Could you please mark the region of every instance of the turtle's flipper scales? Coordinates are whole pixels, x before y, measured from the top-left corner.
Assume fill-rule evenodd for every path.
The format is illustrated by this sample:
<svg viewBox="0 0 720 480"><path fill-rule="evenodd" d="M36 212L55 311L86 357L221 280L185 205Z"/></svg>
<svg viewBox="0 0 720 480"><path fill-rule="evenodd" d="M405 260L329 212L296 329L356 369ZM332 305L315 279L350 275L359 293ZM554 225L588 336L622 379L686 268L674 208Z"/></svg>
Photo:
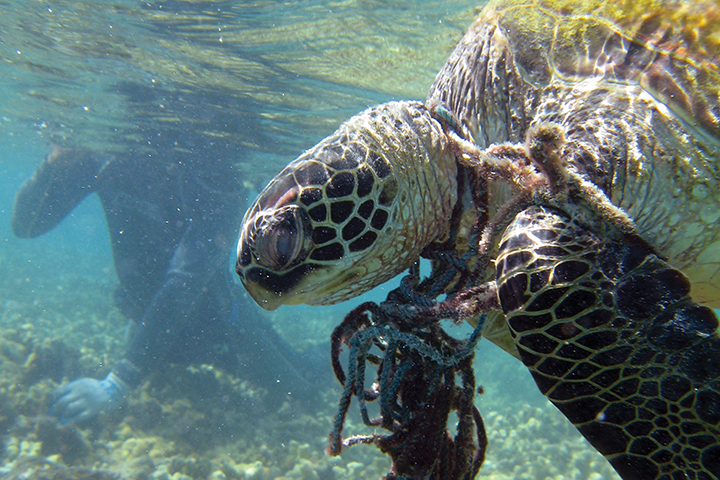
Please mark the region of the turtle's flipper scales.
<svg viewBox="0 0 720 480"><path fill-rule="evenodd" d="M520 354L540 389L609 461L623 478L640 480L685 478L707 480L720 479L720 339L715 311L693 302L689 295L690 285L686 277L650 252L619 243L606 241L558 212L535 206L519 214L504 232L496 265L500 301Z"/></svg>

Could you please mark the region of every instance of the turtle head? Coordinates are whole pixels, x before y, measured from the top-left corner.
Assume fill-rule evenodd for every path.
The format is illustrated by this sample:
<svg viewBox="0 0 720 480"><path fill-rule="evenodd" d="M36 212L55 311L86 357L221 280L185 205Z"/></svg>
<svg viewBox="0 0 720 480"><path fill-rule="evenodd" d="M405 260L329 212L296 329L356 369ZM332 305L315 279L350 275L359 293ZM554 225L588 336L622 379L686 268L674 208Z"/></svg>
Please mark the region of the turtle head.
<svg viewBox="0 0 720 480"><path fill-rule="evenodd" d="M422 248L442 234L455 202L456 170L455 161L445 143L441 126L420 103L394 102L369 109L347 121L333 134L292 162L269 183L246 213L240 234L236 270L247 290L261 307L272 310L283 304L332 304L354 297L395 276L417 259Z"/></svg>

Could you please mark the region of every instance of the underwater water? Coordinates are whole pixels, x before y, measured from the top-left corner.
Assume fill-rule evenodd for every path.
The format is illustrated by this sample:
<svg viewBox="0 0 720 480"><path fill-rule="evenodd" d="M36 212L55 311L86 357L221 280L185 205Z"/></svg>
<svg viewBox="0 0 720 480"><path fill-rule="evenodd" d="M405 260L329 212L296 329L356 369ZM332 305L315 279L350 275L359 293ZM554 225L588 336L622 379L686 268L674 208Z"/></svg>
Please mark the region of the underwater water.
<svg viewBox="0 0 720 480"><path fill-rule="evenodd" d="M325 479L372 479L387 474L391 461L372 446L356 446L333 458L324 453L341 389L337 382L318 387L312 406L300 405L292 399L270 402L264 387L206 361L187 364L168 363L142 380L122 409L81 426L61 421L49 414L58 386L82 377L103 379L124 354L128 317L119 310L114 297L118 281L103 207L95 194L85 198L57 227L33 239L16 239L10 227L15 193L54 146L88 150L100 155L131 156L147 160L183 158L210 145L229 158L242 183L245 204L288 162L335 129L342 120L371 105L395 99L423 99L435 75L476 14L478 5L467 1L258 1L254 2L179 0L152 2L124 0L0 2L0 351L0 477L14 479ZM487 456L478 478L593 480L619 478L609 465L541 395L521 363L483 339L477 348L474 372L485 393L475 398L489 437ZM331 307L283 307L269 314L257 308L247 315L264 316L292 347L302 352L326 344L333 328L353 306L366 299L384 299L388 286L353 301ZM370 433L352 407L345 433ZM459 337L468 335L470 327L450 327ZM227 248L228 270L235 254L233 246Z"/></svg>

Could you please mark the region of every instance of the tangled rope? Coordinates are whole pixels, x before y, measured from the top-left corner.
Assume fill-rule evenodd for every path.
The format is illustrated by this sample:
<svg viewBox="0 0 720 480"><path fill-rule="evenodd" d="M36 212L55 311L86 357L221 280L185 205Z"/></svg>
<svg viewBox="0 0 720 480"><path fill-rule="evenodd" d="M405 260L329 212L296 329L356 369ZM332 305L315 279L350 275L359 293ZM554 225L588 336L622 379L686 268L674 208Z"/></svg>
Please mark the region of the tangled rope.
<svg viewBox="0 0 720 480"><path fill-rule="evenodd" d="M366 302L350 312L333 332L331 340L333 370L343 389L327 450L330 455L339 455L344 448L359 444L373 444L392 458L392 469L385 479L424 479L469 480L476 476L484 459L487 442L483 421L474 403L475 379L472 364L475 347L481 336L486 312L499 308L495 282L483 281L490 255L480 240L488 235L488 218L482 207L486 190L483 177L474 169L458 165L466 174L458 174L459 190L471 192L471 198L459 202L453 215L452 227L447 243L428 246L422 256L431 261L432 272L421 281L419 262L413 266L398 288L389 293L382 303ZM387 434L356 435L343 439L342 434L347 413L353 397L357 400L364 425L387 430ZM479 320L473 332L465 341L452 337L440 326L440 320L447 319L456 323L475 318ZM466 238L460 239L460 217L464 209L476 207L478 214ZM448 417L455 411L458 421L454 436L447 430ZM368 411L368 402L377 402L381 416L372 419ZM376 370L371 389L365 389L368 366ZM345 346L348 350L347 373L343 368L340 355ZM443 293L447 297L442 301L437 300ZM465 248L456 248L459 241Z"/></svg>
<svg viewBox="0 0 720 480"><path fill-rule="evenodd" d="M419 270L417 264L383 303L366 302L352 310L334 331L331 338L332 364L336 377L344 386L328 447L328 454L339 455L343 448L359 444L373 444L392 458L392 469L385 479L471 479L475 477L484 459L487 442L482 418L473 403L475 392L475 379L472 364L474 349L481 336L485 311L497 298L492 284L472 287L450 296L443 303L430 300L451 282L454 276L434 265L433 274L423 282L418 282ZM364 425L387 430L389 434L355 435L343 440L342 433L347 413L354 396L357 400ZM480 313L480 319L469 339L461 340L451 336L440 326L439 319L451 319L457 322ZM450 261L442 263L452 270L463 271L465 259L455 257ZM447 428L449 414L454 411L458 419L455 435L451 435ZM367 366L375 368L375 378L371 389L365 389ZM378 401L380 415L377 419L370 416L367 403ZM347 373L339 358L344 346L349 350ZM372 353L374 346L380 353Z"/></svg>

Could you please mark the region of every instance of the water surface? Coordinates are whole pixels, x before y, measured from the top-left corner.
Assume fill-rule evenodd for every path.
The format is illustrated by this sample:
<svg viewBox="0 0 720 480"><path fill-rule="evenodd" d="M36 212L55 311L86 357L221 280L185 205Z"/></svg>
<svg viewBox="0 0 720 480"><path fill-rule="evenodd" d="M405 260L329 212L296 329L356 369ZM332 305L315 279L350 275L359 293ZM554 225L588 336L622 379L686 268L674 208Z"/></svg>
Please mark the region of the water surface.
<svg viewBox="0 0 720 480"><path fill-rule="evenodd" d="M170 367L169 373L145 383L130 399L128 413L88 428L55 430L47 415L55 386L82 376L101 378L122 355L126 320L112 302L116 280L103 211L95 195L89 197L52 232L30 241L14 238L9 225L15 192L53 146L88 149L101 154L146 156L148 162L180 156L212 144L234 155L250 198L289 161L334 130L341 121L368 106L394 99L423 99L435 75L476 14L478 5L465 1L222 1L38 1L0 2L0 267L0 431L4 448L0 449L0 471L13 478L89 478L88 468L104 478L253 479L288 478L319 479L376 478L389 470L389 460L370 447L357 446L334 459L323 452L340 389L318 392L319 414L300 411L291 402L270 413L255 403L254 387L210 366ZM476 400L487 425L490 447L479 478L580 480L618 478L609 466L540 395L521 364L483 340L478 349L475 374L486 392ZM270 316L277 330L300 350L325 341L351 304L328 308L284 307ZM367 432L354 411L346 432ZM387 288L369 294L378 301Z"/></svg>

